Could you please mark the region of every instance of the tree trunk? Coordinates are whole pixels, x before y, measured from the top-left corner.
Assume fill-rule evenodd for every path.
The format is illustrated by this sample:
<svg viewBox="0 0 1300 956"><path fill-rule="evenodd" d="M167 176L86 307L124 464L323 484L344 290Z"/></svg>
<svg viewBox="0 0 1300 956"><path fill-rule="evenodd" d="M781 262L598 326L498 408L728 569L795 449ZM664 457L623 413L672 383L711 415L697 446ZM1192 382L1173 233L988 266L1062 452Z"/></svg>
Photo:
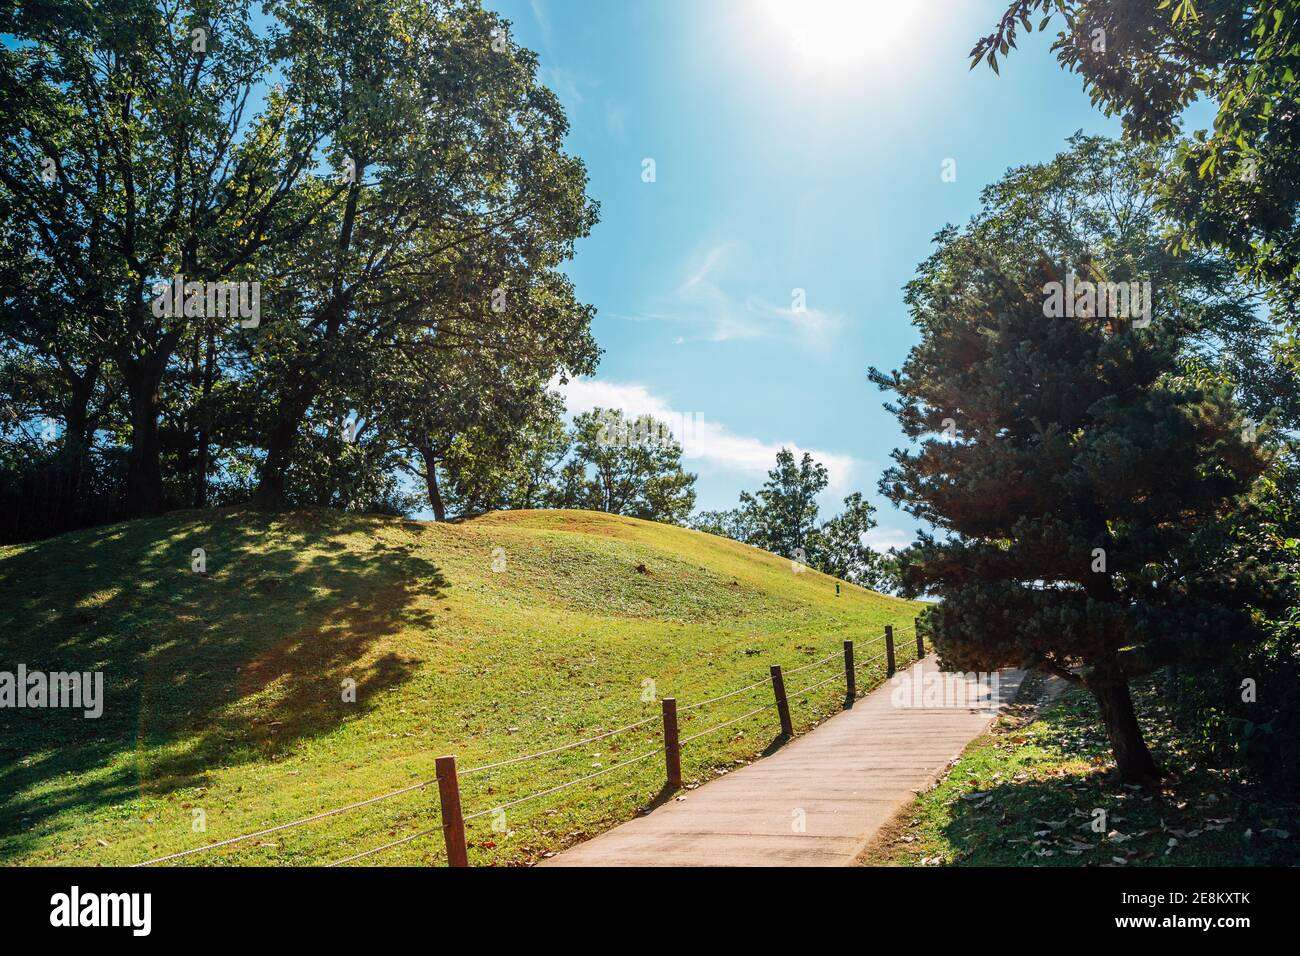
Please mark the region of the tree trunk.
<svg viewBox="0 0 1300 956"><path fill-rule="evenodd" d="M131 442L129 447L125 498L128 517L143 517L161 514L165 507L163 491L161 460L162 445L159 424L161 412L161 383L165 369L181 337L181 332L177 329L162 335L141 356L123 347L115 351L114 362L122 377L127 393L131 423Z"/></svg>
<svg viewBox="0 0 1300 956"><path fill-rule="evenodd" d="M1136 716L1127 682L1088 687L1098 703L1112 747L1121 779L1126 783L1153 785L1159 783L1161 775L1148 749Z"/></svg>
<svg viewBox="0 0 1300 956"><path fill-rule="evenodd" d="M205 361L201 387L203 418L198 435L197 466L195 480L195 508L206 508L208 500L208 472L210 465L210 439L209 428L211 412L209 403L214 381L215 355L215 335L210 329L207 334Z"/></svg>
<svg viewBox="0 0 1300 956"><path fill-rule="evenodd" d="M260 508L277 509L284 505L285 472L297 427L296 421L286 416L280 416L276 421L268 438L267 453L260 470L258 487L254 497L255 504Z"/></svg>
<svg viewBox="0 0 1300 956"><path fill-rule="evenodd" d="M301 423L316 394L317 383L310 381L290 396L281 399L277 418L268 436L267 451L259 476L259 486L254 498L258 508L277 509L284 505L285 474L297 437Z"/></svg>
<svg viewBox="0 0 1300 956"><path fill-rule="evenodd" d="M126 497L127 516L132 517L145 517L161 514L164 509L164 500L160 457L161 443L159 428L160 400L160 377L152 372L152 363L123 367L129 399L132 431L128 459Z"/></svg>
<svg viewBox="0 0 1300 956"><path fill-rule="evenodd" d="M445 505L441 496L436 475L437 460L433 448L429 446L420 446L418 450L421 456L424 466L426 485L431 505L433 509L436 521L442 522L446 520Z"/></svg>

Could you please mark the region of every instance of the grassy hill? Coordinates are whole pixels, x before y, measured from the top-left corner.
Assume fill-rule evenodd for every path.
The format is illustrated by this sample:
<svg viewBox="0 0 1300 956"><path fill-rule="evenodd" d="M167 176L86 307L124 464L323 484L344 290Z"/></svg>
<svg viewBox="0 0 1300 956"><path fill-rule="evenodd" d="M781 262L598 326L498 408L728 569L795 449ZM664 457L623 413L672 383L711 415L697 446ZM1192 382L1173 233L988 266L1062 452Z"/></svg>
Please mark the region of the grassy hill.
<svg viewBox="0 0 1300 956"><path fill-rule="evenodd" d="M0 861L9 864L126 864L236 836L429 779L437 756L454 752L462 769L554 747L658 714L657 696L677 696L681 708L764 678L770 663L792 668L835 652L843 639L877 640L885 623L910 624L915 605L833 580L744 545L685 529L592 512L505 512L454 525L309 511L275 516L237 510L184 512L76 533L35 544L0 548L0 670L104 671L106 707L97 721L70 710L0 710ZM664 778L661 755L508 811L502 833L489 815L470 822L471 864L527 862L629 818L657 796ZM186 858L182 864L322 864L437 825L435 786L261 839ZM657 719L641 728L565 752L462 779L464 813L485 810L652 750L661 743ZM776 738L776 712L769 710L686 745L682 763L687 781L700 781L759 755ZM836 659L788 678L796 733L840 708L844 684L836 680L805 695L794 692L843 671ZM683 737L771 701L767 686L682 714ZM364 860L376 864L442 863L442 835L435 833ZM860 692L883 678L883 661L859 671ZM207 575L190 571L194 548L207 551ZM343 700L347 680L356 681L356 702ZM877 644L859 649L859 659L881 651Z"/></svg>

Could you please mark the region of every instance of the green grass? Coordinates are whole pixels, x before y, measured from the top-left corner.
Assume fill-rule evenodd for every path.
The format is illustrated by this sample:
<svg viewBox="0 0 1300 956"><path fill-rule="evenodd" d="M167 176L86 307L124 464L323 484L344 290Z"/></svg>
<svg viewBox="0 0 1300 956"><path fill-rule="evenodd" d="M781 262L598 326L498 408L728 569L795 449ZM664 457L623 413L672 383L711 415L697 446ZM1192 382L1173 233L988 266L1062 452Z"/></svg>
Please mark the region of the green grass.
<svg viewBox="0 0 1300 956"><path fill-rule="evenodd" d="M98 721L64 710L0 710L0 861L9 864L124 865L282 823L433 777L435 757L451 753L463 769L552 747L659 714L656 696L677 696L680 708L763 678L773 662L790 668L837 651L843 639L878 640L884 623L910 624L916 605L837 582L741 544L679 528L589 512L512 512L449 525L311 511L277 516L222 510L183 512L0 549L0 670L105 671L106 705ZM660 755L506 812L506 832L493 831L490 814L469 823L471 864L530 862L633 816L660 794L664 765ZM424 789L259 840L183 859L181 864L323 864L438 824L436 787ZM465 814L485 810L660 746L659 721L633 732L461 781ZM758 756L777 739L774 710L687 744L682 766L689 782L700 782ZM841 708L843 685L837 680L809 694L796 693L840 668L836 660L788 678L797 733ZM681 716L684 737L772 699L767 686ZM442 837L434 834L362 861L377 864L442 863ZM883 679L883 661L859 670L860 693ZM207 550L207 575L189 570L195 547ZM342 683L356 681L356 703L343 702ZM495 548L503 549L505 570L493 571ZM194 832L195 810L205 814L206 832ZM903 640L901 663L916 652Z"/></svg>
<svg viewBox="0 0 1300 956"><path fill-rule="evenodd" d="M1203 766L1181 746L1176 730L1150 687L1140 687L1136 700L1149 744L1169 777L1158 793L1119 784L1094 702L1085 691L1071 689L1036 716L1028 707L997 719L990 732L973 742L937 785L924 793L888 827L860 862L870 865L1043 866L1239 866L1294 865L1300 861L1300 806L1266 793L1231 772ZM1105 812L1103 832L1094 830L1097 809Z"/></svg>

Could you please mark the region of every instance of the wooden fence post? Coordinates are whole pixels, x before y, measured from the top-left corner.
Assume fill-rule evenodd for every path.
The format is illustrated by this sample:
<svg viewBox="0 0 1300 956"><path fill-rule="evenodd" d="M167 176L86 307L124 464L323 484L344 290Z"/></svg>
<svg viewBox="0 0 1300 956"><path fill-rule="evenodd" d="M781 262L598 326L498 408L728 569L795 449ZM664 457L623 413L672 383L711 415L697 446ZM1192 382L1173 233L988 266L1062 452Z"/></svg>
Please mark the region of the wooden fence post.
<svg viewBox="0 0 1300 956"><path fill-rule="evenodd" d="M436 769L441 809L442 827L447 850L448 865L452 867L468 867L467 850L456 768L456 759L453 755L436 758Z"/></svg>
<svg viewBox="0 0 1300 956"><path fill-rule="evenodd" d="M924 641L921 629L919 622L919 618L914 618L914 625L917 650L917 659L920 660L925 656Z"/></svg>
<svg viewBox="0 0 1300 956"><path fill-rule="evenodd" d="M846 699L851 703L856 697L855 669L854 664L854 646L852 640L845 640L843 644L844 652L844 661L846 680Z"/></svg>
<svg viewBox="0 0 1300 956"><path fill-rule="evenodd" d="M775 694L776 703L780 720L782 736L792 737L793 733L788 702L786 694L780 665L771 665L770 672Z"/></svg>
<svg viewBox="0 0 1300 956"><path fill-rule="evenodd" d="M662 705L664 742L668 788L673 790L680 789L682 785L679 734L676 703L675 698L663 698Z"/></svg>
<svg viewBox="0 0 1300 956"><path fill-rule="evenodd" d="M892 625L885 625L885 636L887 660L887 677L892 677L896 671L896 663L893 630Z"/></svg>

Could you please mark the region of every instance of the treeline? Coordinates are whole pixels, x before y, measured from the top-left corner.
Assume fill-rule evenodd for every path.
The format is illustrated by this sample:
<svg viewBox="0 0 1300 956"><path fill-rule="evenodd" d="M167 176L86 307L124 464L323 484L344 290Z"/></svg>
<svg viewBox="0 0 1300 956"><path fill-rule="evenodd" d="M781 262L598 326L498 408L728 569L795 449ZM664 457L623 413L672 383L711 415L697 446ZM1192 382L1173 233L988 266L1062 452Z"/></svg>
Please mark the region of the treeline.
<svg viewBox="0 0 1300 956"><path fill-rule="evenodd" d="M0 532L6 540L28 539L107 520L241 501L272 507L303 504L400 511L411 507L408 470L415 469L439 511L438 474L452 475L448 494L474 507L501 493L500 463L536 454L558 425L548 382L593 371L600 354L589 332L593 309L579 302L560 267L597 220L583 165L561 148L568 124L554 95L537 81L536 56L511 41L504 21L467 0L351 2L218 0L194 8L128 0L114 4L24 4L12 10L0 58Z"/></svg>

